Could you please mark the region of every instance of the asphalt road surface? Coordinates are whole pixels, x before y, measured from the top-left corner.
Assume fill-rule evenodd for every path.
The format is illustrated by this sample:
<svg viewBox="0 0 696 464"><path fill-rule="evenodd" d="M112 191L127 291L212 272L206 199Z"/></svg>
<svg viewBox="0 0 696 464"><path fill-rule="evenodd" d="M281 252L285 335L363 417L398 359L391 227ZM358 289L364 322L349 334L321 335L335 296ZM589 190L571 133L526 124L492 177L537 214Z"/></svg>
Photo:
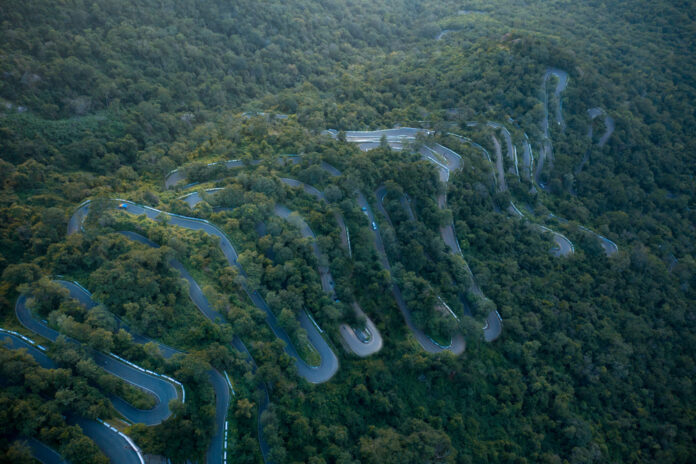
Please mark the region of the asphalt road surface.
<svg viewBox="0 0 696 464"><path fill-rule="evenodd" d="M433 163L437 167L439 179L441 182L446 183L448 182L450 173L448 167L443 162L438 159L437 154L431 147L426 146L422 146L419 151L423 158L424 159Z"/></svg>
<svg viewBox="0 0 696 464"><path fill-rule="evenodd" d="M134 342L139 344L154 343L158 348L164 358L169 358L178 353L182 353L180 351L133 331L130 326L113 313L111 313L117 329L122 329L130 334ZM92 299L91 296L85 289L73 282L61 280L55 281L68 290L71 297L77 300L89 309L97 305ZM138 235L131 232L122 232L122 234L127 236L129 234Z"/></svg>
<svg viewBox="0 0 696 464"><path fill-rule="evenodd" d="M484 335L484 340L487 342L491 342L498 338L502 331L502 320L497 310L495 310L490 312L486 320L486 323L483 329Z"/></svg>
<svg viewBox="0 0 696 464"><path fill-rule="evenodd" d="M346 131L346 141L354 143L365 142L380 142L382 136L386 136L387 140L400 141L410 141L415 140L416 135L420 133L426 134L427 135L433 132L425 129L404 127L405 128L399 128L379 130L369 131Z"/></svg>
<svg viewBox="0 0 696 464"><path fill-rule="evenodd" d="M363 132L359 131L346 132L346 142L361 143L361 150L366 143L379 147L379 141L384 134L389 144L405 141L415 140L416 134L420 132L428 134L432 132L421 129L405 128ZM444 183L448 182L451 171L461 168L462 164L461 156L450 149L439 144L421 147L420 152L424 158L434 163L438 168L440 180ZM393 292L398 305L408 325L423 348L430 352L439 352L443 349L420 331L412 324L410 313L407 308L397 285L393 284ZM456 236L453 223L440 229L443 239L453 252L462 255ZM391 270L384 249L379 230L373 230L375 245L384 269ZM492 165L491 157L485 148L465 137L454 134L450 134L471 145L481 150ZM491 325L487 332L489 341L493 340L499 336L502 329L502 323ZM450 348L460 352L464 350L465 344L463 336L459 339L460 334L456 334ZM358 194L358 201L360 206L366 208L370 223L374 222L374 217L368 203L362 194ZM484 296L475 282L467 263L466 265L474 286L473 291L480 296ZM437 204L442 208L446 206L446 195L439 195ZM384 194L378 190L378 207L382 207L379 196ZM391 223L388 215L384 212L385 218ZM500 147L498 143L498 152Z"/></svg>
<svg viewBox="0 0 696 464"><path fill-rule="evenodd" d="M274 207L274 213L297 227L304 238L311 238L311 247L318 264L318 271L320 276L321 284L323 291L331 296L335 294L332 286L333 278L328 267L324 264L327 260L319 248L317 241L316 236L311 228L300 214L292 211L283 205L276 204Z"/></svg>
<svg viewBox="0 0 696 464"><path fill-rule="evenodd" d="M53 449L34 438L28 440L27 444L31 450L34 457L43 464L68 464L68 461L65 460Z"/></svg>
<svg viewBox="0 0 696 464"><path fill-rule="evenodd" d="M553 239L557 246L557 247L551 250L552 254L557 257L562 256L567 256L574 253L574 247L571 241L561 234L554 231L544 226L538 225L537 226L539 229L545 232L551 233L553 235Z"/></svg>
<svg viewBox="0 0 696 464"><path fill-rule="evenodd" d="M436 40L440 40L446 35L453 31L449 29L446 29L442 31L436 36Z"/></svg>
<svg viewBox="0 0 696 464"><path fill-rule="evenodd" d="M379 147L381 142L382 136L384 136L388 145L393 149L399 151L403 149L406 144L413 142L419 133L427 135L433 132L425 129L404 127L406 128L399 128L369 131L349 131L345 132L347 142L358 144L361 151L368 151ZM337 131L329 131L332 136L337 137Z"/></svg>
<svg viewBox="0 0 696 464"><path fill-rule="evenodd" d="M517 159L515 146L512 142L511 134L505 126L499 123L491 121L488 121L487 124L489 127L500 130L504 138L506 143L507 155L511 163L511 167L509 171L519 176Z"/></svg>
<svg viewBox="0 0 696 464"><path fill-rule="evenodd" d="M531 145L526 138L524 142L523 157L523 171L525 178L530 179L530 181L532 176L533 154Z"/></svg>
<svg viewBox="0 0 696 464"><path fill-rule="evenodd" d="M536 225L538 229L552 234L553 239L557 246L550 252L555 256L565 256L574 253L574 247L571 241L566 237L544 226ZM508 189L505 183L504 177L501 146L496 137L492 135L492 140L494 144L496 155L496 164L497 175L499 179L498 184L499 191L504 191ZM511 200L508 211L512 214L524 219L524 215L515 205ZM506 140L509 136L509 132L501 125L497 123L489 122L488 125L493 128L500 129L506 134ZM451 242L451 238L445 239L444 235L442 236L446 243ZM512 150L511 139L508 146L508 150Z"/></svg>
<svg viewBox="0 0 696 464"><path fill-rule="evenodd" d="M605 131L600 138L597 144L600 148L604 146L612 135L615 128L615 123L614 119L607 115L605 111L602 108L597 107L587 110L591 121L588 128L588 137L592 142L593 136L593 132L592 121L599 116L603 116L605 128ZM588 148L581 162L575 170L575 174L580 173L587 162L589 160L591 149Z"/></svg>
<svg viewBox="0 0 696 464"><path fill-rule="evenodd" d="M452 222L440 228L440 233L442 238L446 245L450 248L451 252L460 256L464 262L472 283L470 290L475 294L483 298L483 293L478 286L466 260L463 259L463 255L457 238L453 223ZM488 316L487 321L483 329L485 341L490 342L498 338L502 331L502 320L497 311L493 311ZM453 151L436 143L434 150L445 158L447 173L462 168L462 160L460 155ZM446 207L446 194L442 194L438 196L438 207L442 209ZM491 161L485 149L479 145L473 144L478 146L486 155L490 163ZM500 159L500 145L497 144L498 159ZM469 139L461 138L465 141L470 141ZM488 322L494 320L493 324Z"/></svg>
<svg viewBox="0 0 696 464"><path fill-rule="evenodd" d="M144 460L128 441L125 436L118 433L110 427L99 422L83 418L76 418L71 421L80 426L84 434L93 440L112 463L119 464L144 464Z"/></svg>
<svg viewBox="0 0 696 464"><path fill-rule="evenodd" d="M611 256L618 252L618 246L616 243L605 237L583 226L579 226L580 229L593 235L599 240L601 245L607 256Z"/></svg>
<svg viewBox="0 0 696 464"><path fill-rule="evenodd" d="M354 301L352 306L359 318L364 318L366 322L366 331L362 331L354 328L346 324L341 324L339 330L348 346L354 353L360 357L365 357L380 351L383 345L383 340L379 331L370 318L365 314L360 306ZM322 162L321 167L333 177L337 177L342 175L341 171L328 163ZM340 227L346 231L346 237L348 237L347 230L342 215L341 220Z"/></svg>
<svg viewBox="0 0 696 464"><path fill-rule="evenodd" d="M365 329L356 329L346 324L341 324L339 330L345 342L353 353L360 357L367 357L381 350L383 344L383 340L381 335L377 328L372 321L363 311L357 303L353 302L351 305L358 317L365 319Z"/></svg>
<svg viewBox="0 0 696 464"><path fill-rule="evenodd" d="M550 138L549 123L548 80L552 75L558 77L558 82L554 91L554 95L556 99L556 110L555 119L558 125L564 130L565 126L562 114L562 107L561 94L567 86L569 77L567 72L559 69L549 68L544 75L542 88L544 97L544 117L542 121L543 134L542 147L539 154L537 167L535 175L535 182L539 185L539 178L546 160L550 162L554 161L552 143Z"/></svg>
<svg viewBox="0 0 696 464"><path fill-rule="evenodd" d="M496 156L496 160L495 164L497 172L498 180L498 188L500 192L508 190L507 188L504 175L502 154L501 150L501 146L498 140L495 135L491 135L492 140L494 145Z"/></svg>
<svg viewBox="0 0 696 464"><path fill-rule="evenodd" d="M27 353L33 357L42 368L49 369L54 369L58 368L57 364L40 349L38 348L38 344L31 343L14 334L3 331L0 331L0 344L10 349L25 349Z"/></svg>

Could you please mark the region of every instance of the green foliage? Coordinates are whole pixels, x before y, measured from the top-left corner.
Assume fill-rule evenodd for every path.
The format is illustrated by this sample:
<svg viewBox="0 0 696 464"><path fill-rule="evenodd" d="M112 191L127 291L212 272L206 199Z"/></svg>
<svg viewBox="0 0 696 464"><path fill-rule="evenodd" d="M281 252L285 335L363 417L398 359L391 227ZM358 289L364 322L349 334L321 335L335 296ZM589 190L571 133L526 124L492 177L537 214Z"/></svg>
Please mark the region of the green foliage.
<svg viewBox="0 0 696 464"><path fill-rule="evenodd" d="M255 419L261 401L253 394L260 379L269 385L272 404L261 419L273 462L689 462L694 454L694 330L691 303L696 300L694 118L693 4L686 2L523 2L384 1L204 2L161 1L25 2L11 0L0 6L2 46L0 94L0 310L5 326L18 325L12 309L19 290L29 290L35 311L64 333L173 376L187 384L187 403L174 405L175 416L158 427L132 426L128 431L144 450L179 461L202 460L213 429L213 394L205 376L210 365L229 371L241 393L231 409L230 452L239 462L260 462ZM64 368L44 371L22 353L0 349L0 461L24 462L29 459L21 437L36 436L72 462L104 462L96 446L62 418L67 413L106 417L114 413L102 395L117 392L137 402L138 394L98 373L83 352L61 341L50 348ZM83 199L124 197L174 213L205 218L223 228L238 249L248 285L260 292L301 347L296 312L308 308L340 352L339 323L353 321L349 303L354 297L386 338L382 352L365 360L342 355L339 374L326 385L311 386L297 378L289 358L241 289L242 275L224 261L214 240L167 225L112 212L108 202L94 201L83 232L64 237L68 218ZM526 133L538 155L543 113L541 82L547 67L565 68L571 79L562 99L567 129L551 128L555 158L541 173L551 192L541 192L526 180L506 175L509 192L496 192L489 166L478 151L445 134L454 131L491 149L486 120L505 122L519 150ZM425 355L410 339L391 294L391 276L397 279L420 326L441 342L454 327L437 307L438 295L459 315L468 350L460 357ZM344 141L345 131L391 127L395 124L432 127L437 133L398 153L384 146L365 154ZM301 213L317 235L335 280L339 305L322 293L310 244L271 211L277 202ZM379 222L394 276L380 267L369 227L353 198L359 189L368 197L383 183L389 189L384 204L394 227ZM411 151L435 139L463 155L463 169L450 177L446 211L436 207L440 188L434 168ZM563 231L577 247L572 258L552 258L548 237L504 213L510 197L535 220ZM190 303L186 286L168 266L174 256L195 276L226 324L210 325ZM180 167L188 181L224 188L192 210L162 183L165 174ZM112 313L152 336L192 353L168 361L113 326ZM48 278L56 273L85 283L103 306L86 312ZM463 260L449 254L438 232L451 216L464 256L487 300L475 292ZM586 136L591 123L595 134L605 130L599 118L591 122L586 110L599 105L616 120L616 130L603 148ZM482 320L495 305L504 319L503 337L491 345L480 340ZM325 192L329 205L282 185L278 176L297 178ZM258 365L254 374L229 344L234 333L244 339ZM619 243L621 251L609 259L581 224ZM111 231L137 230L162 246L156 250L132 243ZM343 248L333 214L340 210L350 230L352 257ZM344 175L333 179L319 166L322 160L339 167ZM208 162L243 159L244 165L231 170ZM277 162L282 154L302 154L299 164ZM340 131L336 141L320 132L329 127ZM412 220L401 199L411 197ZM575 169L588 152L588 161L580 172Z"/></svg>
<svg viewBox="0 0 696 464"><path fill-rule="evenodd" d="M3 388L0 392L0 404L2 404L2 429L0 433L4 462L32 462L26 459L26 449L14 440L18 437L36 437L60 452L64 457L72 462L86 462L103 463L107 461L95 444L80 433L79 428L66 424L65 415L77 414L89 417L94 417L108 410L105 399L82 378L71 375L71 371L67 369L46 370L38 366L29 354L3 348L0 351L0 365Z"/></svg>

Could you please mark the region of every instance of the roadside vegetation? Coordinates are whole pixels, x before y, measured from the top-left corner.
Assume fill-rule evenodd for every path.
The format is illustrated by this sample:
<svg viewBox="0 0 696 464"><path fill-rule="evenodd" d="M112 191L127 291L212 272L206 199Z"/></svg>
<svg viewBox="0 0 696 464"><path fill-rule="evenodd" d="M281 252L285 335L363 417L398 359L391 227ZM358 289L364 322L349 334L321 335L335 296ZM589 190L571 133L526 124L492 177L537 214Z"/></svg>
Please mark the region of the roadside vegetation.
<svg viewBox="0 0 696 464"><path fill-rule="evenodd" d="M0 462L32 462L24 440L35 436L74 463L104 461L96 445L65 419L72 415L120 420L107 398L113 393L144 409L150 397L97 369L85 347L111 352L184 383L187 398L162 425L123 427L144 451L179 461L202 459L214 432L215 397L206 373L211 367L228 373L236 391L231 401L228 455L242 463L261 463L257 430L261 382L268 386L271 405L260 418L271 462L349 463L600 462L688 462L695 453L694 339L696 186L696 153L694 6L688 2L525 2L446 1L296 2L183 2L131 0L84 2L10 1L0 6L0 262L0 326L28 334L14 315L18 294L30 292L34 311L56 329L83 342L46 344L60 369L44 370L25 354L0 348ZM296 319L300 311L311 313L341 361L338 373L327 384L311 385L296 374L295 364L240 286L241 278L210 236L119 212L100 199L123 198L173 213L206 219L225 231L237 250L250 287L262 295L309 365L319 362ZM487 120L506 124L520 153L527 134L537 155L542 135L544 71L551 67L566 70L571 78L561 97L566 130L550 121L555 160L540 173L546 192L523 176L505 175L508 192L497 192L490 166L481 153L447 133L466 136L493 152ZM435 132L401 153L384 146L366 153L322 132L387 128L396 125L430 128ZM397 281L418 326L443 345L455 329L466 333L467 349L461 356L425 354L405 325L391 291L391 277ZM385 346L378 354L360 359L343 350L338 327L343 323L361 325L350 306L353 297L379 329ZM310 244L290 223L272 214L275 203L300 212L316 234L336 283L337 302L323 292ZM441 188L435 168L416 154L418 145L437 141L463 155L463 168L449 176L446 210L436 207ZM386 187L384 205L394 227L377 213L393 275L380 266L369 224L354 197L361 190L376 211L375 189ZM505 212L511 197L528 216L563 231L575 245L574 255L552 257L550 238ZM204 318L189 299L187 285L168 263L178 258L225 321L216 325ZM449 253L438 230L452 218L464 257L488 301L473 295L463 261ZM165 360L153 344L140 345L113 325L114 314L140 333L187 352ZM83 283L100 306L88 312L51 282L58 276ZM587 137L588 126L603 134L601 118L592 121L586 110L600 106L617 124L603 147ZM503 318L503 335L493 343L483 343L480 329L493 304ZM67 221L85 199L96 200L82 232L66 237ZM328 204L282 184L280 177L296 178L325 192ZM618 243L620 251L609 258L582 224ZM191 209L180 196L213 187L223 188ZM351 258L342 244L333 211L341 211L350 232ZM232 344L235 335L242 339L258 365L254 371ZM125 238L120 231L136 231L161 246L155 249ZM187 181L165 189L165 175L182 168ZM245 165L231 169L209 162L242 159ZM300 162L279 164L279 155L301 154ZM343 175L331 178L320 163L336 165ZM459 318L439 309L439 296ZM403 206L407 195L414 219Z"/></svg>

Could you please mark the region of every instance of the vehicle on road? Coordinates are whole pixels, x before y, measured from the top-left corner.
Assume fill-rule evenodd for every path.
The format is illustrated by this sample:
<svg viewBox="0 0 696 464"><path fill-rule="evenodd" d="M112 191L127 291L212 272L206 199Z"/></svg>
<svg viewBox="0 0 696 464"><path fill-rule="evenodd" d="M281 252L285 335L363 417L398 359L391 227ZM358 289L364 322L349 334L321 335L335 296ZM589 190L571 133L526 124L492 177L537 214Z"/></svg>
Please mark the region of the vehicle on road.
<svg viewBox="0 0 696 464"><path fill-rule="evenodd" d="M359 340L363 343L367 343L371 340L371 335L369 329L365 328L363 329L359 329L355 328L354 332Z"/></svg>
<svg viewBox="0 0 696 464"><path fill-rule="evenodd" d="M120 203L118 206L119 209L127 209L127 206L129 206L125 203Z"/></svg>
<svg viewBox="0 0 696 464"><path fill-rule="evenodd" d="M377 230L377 226L375 222L373 221L371 225L373 230Z"/></svg>

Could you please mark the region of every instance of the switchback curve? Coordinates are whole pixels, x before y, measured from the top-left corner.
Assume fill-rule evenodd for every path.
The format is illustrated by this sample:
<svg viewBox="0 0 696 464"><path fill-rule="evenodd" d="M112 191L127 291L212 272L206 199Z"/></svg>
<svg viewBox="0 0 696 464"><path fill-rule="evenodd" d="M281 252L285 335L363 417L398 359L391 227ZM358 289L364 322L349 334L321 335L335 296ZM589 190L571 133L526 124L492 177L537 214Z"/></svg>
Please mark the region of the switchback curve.
<svg viewBox="0 0 696 464"><path fill-rule="evenodd" d="M301 358L286 332L280 327L275 316L258 292L251 289L244 283L243 288L253 303L267 314L266 320L275 335L285 342L285 351L294 358L299 374L311 383L322 383L327 381L338 371L338 359L306 314L300 313L298 317L301 326L307 331L309 340L322 357L319 366L310 366ZM191 230L200 230L208 234L219 238L219 246L230 265L235 267L244 275L244 270L237 261L237 253L227 236L217 227L205 220L168 213L159 210L151 207L140 205L127 200L115 199L110 202L126 206L122 211L135 215L144 215L152 220L166 218L168 224L177 226ZM84 219L88 214L90 202L86 201L80 205L69 221L69 230L79 230Z"/></svg>
<svg viewBox="0 0 696 464"><path fill-rule="evenodd" d="M82 418L78 418L71 421L79 425L85 435L93 440L111 462L121 464L144 464L144 458L141 451L130 438L102 421L98 421ZM29 338L8 330L0 329L0 342L7 342L10 349L25 349L43 368L50 369L58 368L55 362L44 353L45 348ZM54 463L64 462L56 452L44 444L34 439L29 444L35 457L45 462Z"/></svg>
<svg viewBox="0 0 696 464"><path fill-rule="evenodd" d="M119 397L112 397L111 400L116 410L132 423L142 423L148 425L157 425L172 415L169 406L170 401L179 397L176 385L172 380L146 370L124 360L112 354L107 354L94 350L89 351L95 363L104 370L141 389L155 397L157 404L152 409L146 410L137 409ZM15 313L21 324L28 329L52 342L56 341L60 333L50 327L43 321L34 317L27 305L27 294L21 294L18 299L15 306ZM67 338L75 343L80 344L77 340Z"/></svg>
<svg viewBox="0 0 696 464"><path fill-rule="evenodd" d="M353 301L351 306L358 316L365 318L367 330L356 329L346 324L341 324L339 330L346 344L353 353L361 357L365 357L380 351L383 345L383 341L379 331L372 321L364 312L357 302ZM328 202L323 193L316 188L294 179L286 178L281 178L281 181L292 187L301 188L307 193L315 197L324 202ZM348 231L343 216L337 211L335 215L341 233L342 241L348 249L350 246ZM330 284L334 281L329 272L328 279L324 278L321 268L320 271L321 279L323 290L330 295L334 295L333 285ZM322 262L322 254L316 243L316 238L308 225L307 228L314 239L314 244L313 249L318 262Z"/></svg>

